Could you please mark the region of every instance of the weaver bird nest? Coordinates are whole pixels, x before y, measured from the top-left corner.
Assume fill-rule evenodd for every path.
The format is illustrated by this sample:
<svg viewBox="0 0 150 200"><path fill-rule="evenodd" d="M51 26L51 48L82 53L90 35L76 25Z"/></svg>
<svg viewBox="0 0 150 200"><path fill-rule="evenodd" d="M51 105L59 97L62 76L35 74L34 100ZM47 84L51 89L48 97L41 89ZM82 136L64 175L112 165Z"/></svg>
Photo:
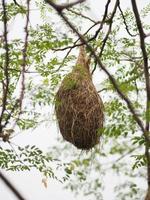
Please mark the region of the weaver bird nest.
<svg viewBox="0 0 150 200"><path fill-rule="evenodd" d="M80 149L88 150L90 149L100 142L101 130L103 127L104 116L103 113L103 103L94 86L92 80L91 75L89 69L89 62L86 56L85 51L83 45L80 49L79 57L75 66L71 73L70 73L64 78L58 91L56 95L55 109L59 127L62 135L65 140L71 143Z"/></svg>

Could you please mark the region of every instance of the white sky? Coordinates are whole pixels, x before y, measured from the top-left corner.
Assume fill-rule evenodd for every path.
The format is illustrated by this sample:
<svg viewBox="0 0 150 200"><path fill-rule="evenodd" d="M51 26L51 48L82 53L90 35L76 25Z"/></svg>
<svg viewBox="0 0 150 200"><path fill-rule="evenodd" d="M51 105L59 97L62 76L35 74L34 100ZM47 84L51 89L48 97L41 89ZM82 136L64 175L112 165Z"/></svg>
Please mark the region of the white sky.
<svg viewBox="0 0 150 200"><path fill-rule="evenodd" d="M75 198L69 191L65 190L62 189L62 185L55 181L49 180L48 183L48 187L47 189L43 186L42 181L42 175L33 170L29 173L25 172L15 172L17 173L9 172L10 173L6 172L5 173L9 178L12 182L20 191L26 198L28 200L60 200L58 199L65 200L84 200L84 198L80 196ZM29 132L25 134L18 135L18 136L14 138L13 142L21 146L23 146L27 144L31 144L36 145L45 151L56 142L54 138L57 134L57 130L54 124L52 124L48 129L44 127L41 127L33 132ZM92 17L98 20L100 15L102 15L104 6L106 2L106 0L105 1L95 0L89 0L92 9L91 14ZM112 191L113 180L115 184L115 182L118 180L111 174L109 174L106 178L107 186L106 191L104 194L104 200L115 200L112 193ZM4 185L0 180L0 199L3 200L14 200L16 199L13 195ZM137 0L139 8L143 7L143 5L149 2L149 0ZM126 8L126 7L130 6L130 1L128 0L123 0L125 1L121 1L122 8ZM35 13L33 17L35 21L36 24L37 17ZM18 28L17 31L21 31ZM111 179L111 185L110 182L110 177ZM19 28L19 23L18 26ZM12 27L13 29L13 24Z"/></svg>

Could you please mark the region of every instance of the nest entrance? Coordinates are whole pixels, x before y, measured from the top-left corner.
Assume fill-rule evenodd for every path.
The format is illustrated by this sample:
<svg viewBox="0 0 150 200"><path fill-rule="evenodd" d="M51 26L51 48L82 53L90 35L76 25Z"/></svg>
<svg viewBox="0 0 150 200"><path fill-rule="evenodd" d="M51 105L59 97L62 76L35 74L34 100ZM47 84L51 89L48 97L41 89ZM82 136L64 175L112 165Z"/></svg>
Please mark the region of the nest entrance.
<svg viewBox="0 0 150 200"><path fill-rule="evenodd" d="M71 143L80 149L88 150L90 149L100 142L100 130L103 126L104 117L103 112L103 103L94 86L92 80L91 75L89 69L89 59L86 58L84 47L81 47L78 59L76 65L72 71L72 72L67 75L62 82L60 87L56 95L56 100L55 107L56 115L58 122L59 128L62 135L65 140Z"/></svg>

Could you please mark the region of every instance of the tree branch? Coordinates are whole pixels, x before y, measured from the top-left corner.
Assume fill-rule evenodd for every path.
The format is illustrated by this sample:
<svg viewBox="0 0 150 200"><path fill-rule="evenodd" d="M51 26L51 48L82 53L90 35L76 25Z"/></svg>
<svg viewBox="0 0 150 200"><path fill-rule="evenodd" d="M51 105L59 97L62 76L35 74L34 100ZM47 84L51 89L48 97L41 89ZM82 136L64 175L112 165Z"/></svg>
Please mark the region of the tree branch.
<svg viewBox="0 0 150 200"><path fill-rule="evenodd" d="M21 78L22 79L21 82L21 91L19 100L20 104L20 111L21 113L22 106L22 102L24 98L25 84L25 74L26 68L25 70L26 66L27 54L28 41L29 31L28 33L29 22L30 4L30 0L27 0L27 8L26 23L24 31L25 29L25 38L23 50L22 49L23 54L22 63Z"/></svg>
<svg viewBox="0 0 150 200"><path fill-rule="evenodd" d="M119 0L116 0L116 2L112 13L110 18L109 19L109 27L106 35L104 39L103 38L103 42L99 56L101 57L104 49L107 41L109 37L109 35L111 32L112 27L113 19L117 10L117 8L119 4Z"/></svg>
<svg viewBox="0 0 150 200"><path fill-rule="evenodd" d="M150 187L150 154L149 150L150 146L149 137L149 129L150 111L150 85L149 72L148 61L148 57L146 49L145 42L146 34L144 32L142 24L140 17L140 15L137 7L136 0L131 0L132 6L132 7L136 21L137 27L139 32L140 42L141 49L143 57L143 59L144 67L143 65L144 70L146 89L146 93L147 97L146 102L146 121L144 134L146 142L145 149L145 155L147 159L147 172L148 176L147 179L149 189Z"/></svg>
<svg viewBox="0 0 150 200"><path fill-rule="evenodd" d="M89 40L92 41L94 39L96 39L101 29L102 29L105 22L109 22L110 19L108 19L106 20L108 13L108 8L111 1L112 0L108 0L105 6L105 9L103 18L99 28L95 33L94 36Z"/></svg>
<svg viewBox="0 0 150 200"><path fill-rule="evenodd" d="M103 23L104 23L107 17L108 13L109 3L110 5L111 0L108 0L105 6L104 16L103 17L102 22L98 30L96 31L95 35L97 38L96 34L98 34L103 27ZM97 63L95 60L95 65L92 71L92 75L96 69ZM109 19L106 21L109 22Z"/></svg>
<svg viewBox="0 0 150 200"><path fill-rule="evenodd" d="M120 89L115 79L114 78L109 72L103 64L99 58L96 54L95 51L89 44L85 39L76 29L68 19L63 13L58 11L59 10L56 10L61 17L66 23L76 34L80 39L83 44L85 44L90 51L93 56L96 60L98 64L101 68L106 74L109 78L109 79L119 95L126 103L135 120L141 129L143 133L144 131L144 127L142 122L135 111L133 106L131 102L128 98ZM55 9L57 9L52 5L50 0L46 0L47 3ZM150 139L148 138L147 138L148 140Z"/></svg>
<svg viewBox="0 0 150 200"><path fill-rule="evenodd" d="M25 200L25 199L20 193L12 184L13 183L9 183L11 182L1 173L3 172L0 172L0 178L5 184L13 193L19 200Z"/></svg>
<svg viewBox="0 0 150 200"><path fill-rule="evenodd" d="M140 41L141 48L143 56L144 70L145 79L146 83L146 87L147 101L146 116L147 116L146 123L146 131L149 131L149 123L150 111L149 113L150 109L150 81L149 77L148 60L148 56L146 51L145 40L146 35L145 35L142 24L138 10L136 2L136 0L131 0L132 4L133 11L135 16L137 26L139 31Z"/></svg>
<svg viewBox="0 0 150 200"><path fill-rule="evenodd" d="M21 8L22 8L20 4L15 0L13 0L15 5L16 5Z"/></svg>
<svg viewBox="0 0 150 200"><path fill-rule="evenodd" d="M73 13L74 14L75 14L84 18L95 24L97 22L95 21L89 17L84 15L83 14L76 11L72 9L70 9L68 8L67 10Z"/></svg>
<svg viewBox="0 0 150 200"><path fill-rule="evenodd" d="M120 5L120 0L119 3L118 7L120 12L123 19L124 24L127 32L131 37L134 37L138 35L136 34L132 34L129 30L128 25L126 21L125 17Z"/></svg>
<svg viewBox="0 0 150 200"><path fill-rule="evenodd" d="M60 5L57 4L52 1L51 2L51 6L54 7L57 12L61 12L65 9L71 8L72 7L78 4L85 2L87 0L79 0L71 3L67 3ZM49 3L49 0L45 0L45 2Z"/></svg>
<svg viewBox="0 0 150 200"><path fill-rule="evenodd" d="M83 35L85 35L94 27L99 24L100 24L100 26L95 33L87 42L89 42L96 39L100 31L103 27L103 24L107 22L109 22L110 18L106 19L108 14L108 8L111 1L112 0L108 0L105 6L105 10L102 21L98 21L94 23L95 24L91 26ZM80 38L75 41L73 46L69 46L59 49L52 49L56 51L61 51L69 49L72 49L79 46L83 45L82 41L80 44L76 44L80 39ZM49 3L49 0L45 0L45 2ZM55 3L50 2L53 4Z"/></svg>
<svg viewBox="0 0 150 200"><path fill-rule="evenodd" d="M74 43L72 46L68 46L63 48L57 49L59 48L55 49L53 49L51 50L58 51L63 51L68 49L72 49L76 47L78 47L84 44L80 41L80 39L79 37ZM97 25L103 22L98 21L97 22L87 29L87 31L82 34L85 35L93 28ZM93 37L92 37L87 41L89 42L95 39L96 39L94 35ZM80 42L81 43L77 43L79 40Z"/></svg>
<svg viewBox="0 0 150 200"><path fill-rule="evenodd" d="M7 21L7 11L6 7L5 0L2 0L3 13L3 17L4 33L4 45L5 53L4 70L4 74L5 80L2 81L3 87L3 92L2 105L2 109L0 117L0 129L2 129L2 125L1 122L2 124L3 115L6 109L7 99L9 87L9 75L8 71L9 63L9 51L8 38Z"/></svg>
<svg viewBox="0 0 150 200"><path fill-rule="evenodd" d="M19 99L17 99L8 115L6 117L4 124L1 125L1 129L3 129L8 124L10 119L13 115L14 111L18 108L18 106L20 107L20 111L18 115L18 116L17 120L18 119L20 114L21 114L22 102L24 97L25 83L25 76L26 70L25 70L27 55L28 38L28 34L29 18L29 4L30 0L27 0L27 13L26 18L25 33L25 37L24 46L22 52L23 53L22 56L22 63L21 67L22 67L21 71L17 71L20 72L21 82L21 90ZM14 69L9 68L9 67L8 65L7 70L7 71L12 70L16 70ZM6 111L6 108L5 109Z"/></svg>

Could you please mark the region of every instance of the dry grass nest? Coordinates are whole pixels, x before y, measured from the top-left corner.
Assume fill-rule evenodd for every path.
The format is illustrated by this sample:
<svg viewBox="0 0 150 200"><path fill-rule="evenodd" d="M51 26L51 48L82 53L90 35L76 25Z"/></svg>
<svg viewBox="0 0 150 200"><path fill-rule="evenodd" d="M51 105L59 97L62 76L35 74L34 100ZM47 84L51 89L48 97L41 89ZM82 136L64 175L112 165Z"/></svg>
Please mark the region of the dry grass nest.
<svg viewBox="0 0 150 200"><path fill-rule="evenodd" d="M77 148L85 150L89 150L90 149L100 142L101 131L103 127L104 116L103 113L103 103L94 86L92 81L90 72L89 71L89 67L88 60L85 55L84 47L81 47L78 59L76 65L72 71L72 72L67 75L62 82L60 87L56 95L56 99L55 106L56 115L60 131L64 139L69 142L76 146Z"/></svg>

